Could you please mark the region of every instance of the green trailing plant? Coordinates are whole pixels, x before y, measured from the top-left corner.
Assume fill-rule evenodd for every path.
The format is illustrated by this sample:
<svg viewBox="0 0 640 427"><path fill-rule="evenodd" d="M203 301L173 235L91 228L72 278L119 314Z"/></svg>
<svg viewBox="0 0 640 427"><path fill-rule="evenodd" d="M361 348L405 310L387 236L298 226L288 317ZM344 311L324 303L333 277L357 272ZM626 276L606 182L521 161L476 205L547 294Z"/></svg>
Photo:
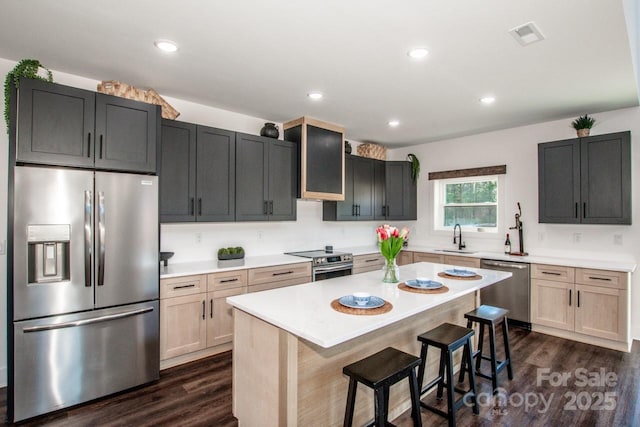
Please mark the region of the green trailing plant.
<svg viewBox="0 0 640 427"><path fill-rule="evenodd" d="M37 79L50 82L53 82L52 73L49 69L43 66L38 60L32 59L23 59L8 73L7 73L4 84L4 92L5 104L4 115L8 134L9 131L10 113L10 99L12 88L12 84L17 89L19 85L20 78L26 78ZM46 72L47 77L43 77L37 74L40 67L47 71Z"/></svg>
<svg viewBox="0 0 640 427"><path fill-rule="evenodd" d="M593 126L596 120L593 118L588 116L588 114L583 115L585 116L581 116L573 121L572 123L572 127L577 130L582 129L591 129Z"/></svg>
<svg viewBox="0 0 640 427"><path fill-rule="evenodd" d="M420 170L420 164L419 160L415 154L411 153L410 152L407 156L411 163L412 171L411 169L411 174L413 182L416 183L419 176Z"/></svg>

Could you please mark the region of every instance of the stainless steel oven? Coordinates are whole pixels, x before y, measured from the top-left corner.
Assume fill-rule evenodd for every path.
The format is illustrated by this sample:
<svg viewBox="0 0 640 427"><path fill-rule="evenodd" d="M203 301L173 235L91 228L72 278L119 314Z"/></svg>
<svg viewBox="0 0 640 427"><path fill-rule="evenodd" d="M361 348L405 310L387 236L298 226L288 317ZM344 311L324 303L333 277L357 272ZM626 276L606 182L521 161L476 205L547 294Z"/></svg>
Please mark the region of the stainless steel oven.
<svg viewBox="0 0 640 427"><path fill-rule="evenodd" d="M351 275L352 273L353 265L352 261L347 263L343 263L321 266L314 266L312 269L312 277L313 281L325 280L327 279L344 276Z"/></svg>
<svg viewBox="0 0 640 427"><path fill-rule="evenodd" d="M313 281L317 281L344 276L351 275L353 268L353 259L352 254L348 253L319 250L314 251L294 252L288 254L312 259L312 277Z"/></svg>

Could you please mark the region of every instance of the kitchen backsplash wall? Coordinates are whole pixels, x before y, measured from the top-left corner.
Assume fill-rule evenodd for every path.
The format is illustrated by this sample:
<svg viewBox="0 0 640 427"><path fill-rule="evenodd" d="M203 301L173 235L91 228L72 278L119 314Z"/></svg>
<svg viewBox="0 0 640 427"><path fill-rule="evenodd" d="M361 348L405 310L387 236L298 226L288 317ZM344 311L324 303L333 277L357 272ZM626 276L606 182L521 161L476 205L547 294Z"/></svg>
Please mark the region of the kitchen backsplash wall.
<svg viewBox="0 0 640 427"><path fill-rule="evenodd" d="M170 263L210 260L216 259L218 247L243 246L248 256L255 256L323 248L327 245L332 245L336 248L355 246L368 246L375 247L376 238L375 229L379 224L371 221L363 222L322 222L322 202L297 200L297 220L293 222L205 223L181 224L162 224L161 229L161 250L176 252ZM406 225L415 230L414 223L394 224L400 226Z"/></svg>

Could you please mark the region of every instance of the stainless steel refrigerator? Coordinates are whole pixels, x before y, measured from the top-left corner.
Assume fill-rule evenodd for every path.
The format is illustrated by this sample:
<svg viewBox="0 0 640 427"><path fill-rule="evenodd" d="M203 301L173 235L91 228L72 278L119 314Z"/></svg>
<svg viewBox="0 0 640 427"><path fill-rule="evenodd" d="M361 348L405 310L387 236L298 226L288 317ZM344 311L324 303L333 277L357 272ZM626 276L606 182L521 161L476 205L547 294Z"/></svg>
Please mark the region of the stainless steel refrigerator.
<svg viewBox="0 0 640 427"><path fill-rule="evenodd" d="M9 303L13 321L13 333L9 338L9 419L19 421L159 379L159 269L158 182L155 176L42 167L15 166L14 173L12 221L13 259L10 275L13 279Z"/></svg>

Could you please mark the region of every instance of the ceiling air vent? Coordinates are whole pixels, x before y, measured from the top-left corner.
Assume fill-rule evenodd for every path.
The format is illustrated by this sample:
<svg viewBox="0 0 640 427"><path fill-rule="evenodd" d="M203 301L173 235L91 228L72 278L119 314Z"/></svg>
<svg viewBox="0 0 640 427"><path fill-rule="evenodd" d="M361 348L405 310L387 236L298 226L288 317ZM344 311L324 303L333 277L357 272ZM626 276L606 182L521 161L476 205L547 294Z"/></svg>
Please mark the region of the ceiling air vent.
<svg viewBox="0 0 640 427"><path fill-rule="evenodd" d="M534 22L529 22L509 30L509 32L522 46L526 46L533 43L543 40L545 38L537 27Z"/></svg>

